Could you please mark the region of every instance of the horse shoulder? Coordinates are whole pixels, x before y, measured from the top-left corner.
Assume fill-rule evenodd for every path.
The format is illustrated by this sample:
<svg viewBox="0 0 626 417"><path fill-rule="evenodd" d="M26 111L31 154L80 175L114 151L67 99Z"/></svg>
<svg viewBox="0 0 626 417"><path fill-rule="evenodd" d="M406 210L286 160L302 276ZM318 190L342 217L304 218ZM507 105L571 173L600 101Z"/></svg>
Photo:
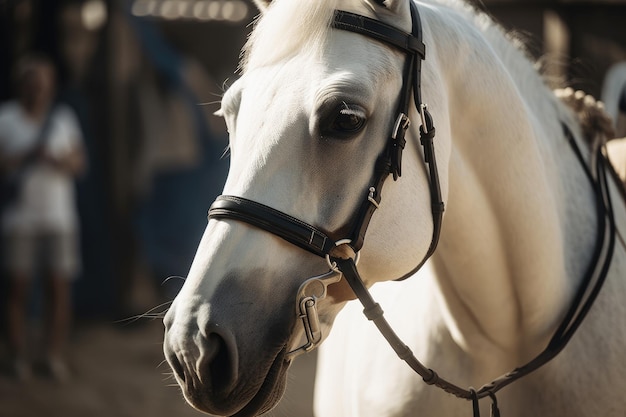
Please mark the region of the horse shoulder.
<svg viewBox="0 0 626 417"><path fill-rule="evenodd" d="M319 348L315 389L315 411L317 416L332 417L374 417L415 415L418 409L442 411L443 415L457 415L463 411L464 402L447 401L448 395L423 383L420 377L397 356L373 324L365 319L362 312L362 307L356 300L349 303L339 314L327 339ZM454 378L463 378L462 374L467 367L455 367L465 359L448 333L439 301L435 295L436 285L430 267L428 263L415 276L405 281L376 284L372 289L373 296L385 312L385 316L397 333L422 362L445 369L444 373Z"/></svg>

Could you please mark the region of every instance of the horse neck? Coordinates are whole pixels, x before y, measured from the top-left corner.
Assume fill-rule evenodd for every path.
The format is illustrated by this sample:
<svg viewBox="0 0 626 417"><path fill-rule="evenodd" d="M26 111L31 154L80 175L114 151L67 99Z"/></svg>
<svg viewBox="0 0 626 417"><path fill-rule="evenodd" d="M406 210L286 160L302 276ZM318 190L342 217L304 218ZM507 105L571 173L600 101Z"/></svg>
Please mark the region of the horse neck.
<svg viewBox="0 0 626 417"><path fill-rule="evenodd" d="M451 50L430 48L431 57L436 56L425 68L425 78L435 66L439 69L429 75L434 79L441 78L449 95L442 99L447 105L443 131L451 135L447 209L439 247L434 262L447 325L455 341L466 351L491 362L500 358L502 367L516 366L542 349L561 318L591 256L595 223L591 192L583 172L562 133L561 120L576 128L567 112L557 101L523 54L511 45L497 29L480 29L474 25L459 26L458 22L442 37L450 40ZM442 39L441 34L433 35L433 39Z"/></svg>

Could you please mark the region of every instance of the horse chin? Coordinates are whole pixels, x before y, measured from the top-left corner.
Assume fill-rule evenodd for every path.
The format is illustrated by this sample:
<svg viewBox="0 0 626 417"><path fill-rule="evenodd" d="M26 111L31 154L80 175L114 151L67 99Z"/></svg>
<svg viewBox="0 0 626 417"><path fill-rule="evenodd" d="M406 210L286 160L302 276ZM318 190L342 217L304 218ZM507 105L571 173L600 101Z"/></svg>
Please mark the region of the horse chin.
<svg viewBox="0 0 626 417"><path fill-rule="evenodd" d="M262 384L257 393L248 404L244 406L241 410L231 417L254 417L265 413L273 409L283 396L286 387L287 371L290 365L290 361L286 360L285 355L286 350L284 348L273 362Z"/></svg>
<svg viewBox="0 0 626 417"><path fill-rule="evenodd" d="M209 400L205 402L206 396L203 392L198 392L197 388L190 390L186 389L184 393L186 399L196 409L211 415L229 417L255 417L268 412L273 409L283 396L286 386L286 381L287 371L291 363L286 357L286 348L283 348L275 358L256 392L246 404L236 404L234 400L229 407L224 406L218 407ZM242 380L241 384L246 385L251 382L248 380Z"/></svg>

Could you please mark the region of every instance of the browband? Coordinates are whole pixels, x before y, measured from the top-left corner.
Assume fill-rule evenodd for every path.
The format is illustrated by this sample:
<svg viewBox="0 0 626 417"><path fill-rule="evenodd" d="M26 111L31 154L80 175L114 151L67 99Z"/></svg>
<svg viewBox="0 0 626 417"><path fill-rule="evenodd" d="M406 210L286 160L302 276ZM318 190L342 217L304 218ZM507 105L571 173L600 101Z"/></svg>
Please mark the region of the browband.
<svg viewBox="0 0 626 417"><path fill-rule="evenodd" d="M337 10L331 27L360 34L379 40L408 54L418 54L421 59L425 59L425 46L420 36L416 36L411 33L407 33L383 22L360 15L345 11Z"/></svg>

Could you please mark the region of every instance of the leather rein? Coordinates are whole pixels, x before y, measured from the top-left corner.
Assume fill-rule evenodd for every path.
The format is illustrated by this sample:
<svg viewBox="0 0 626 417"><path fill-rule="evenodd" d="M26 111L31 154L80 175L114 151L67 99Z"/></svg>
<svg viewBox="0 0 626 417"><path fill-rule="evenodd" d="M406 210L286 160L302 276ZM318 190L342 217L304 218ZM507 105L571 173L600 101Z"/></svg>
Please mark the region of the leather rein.
<svg viewBox="0 0 626 417"><path fill-rule="evenodd" d="M307 342L286 355L292 355L311 350L322 342L322 334L316 307L318 301L326 297L326 287L344 277L363 306L363 314L374 323L396 353L405 362L430 385L434 385L460 398L472 401L475 417L480 415L478 400L489 396L492 401L492 416L500 416L495 393L506 386L546 364L565 347L589 311L608 273L614 249L616 229L606 172L607 160L602 150L598 150L595 176L588 166L570 130L563 124L564 133L582 166L595 192L599 234L591 262L571 306L545 349L531 361L484 385L478 389L460 387L442 378L433 370L423 365L395 333L384 317L382 308L374 300L360 277L356 266L371 217L381 203L381 190L389 174L396 180L401 176L402 151L406 145L405 134L410 124L408 113L412 96L421 119L420 138L429 175L429 184L433 222L433 234L429 249L417 267L400 279L413 275L435 251L439 238L444 208L440 187L433 142L435 134L433 120L421 98L421 61L426 58L418 7L410 0L412 32L408 33L374 19L344 11L335 11L332 28L357 33L374 39L405 53L403 81L394 125L386 146L376 162L371 184L364 190L361 206L353 219L343 230L352 230L347 238L314 226L268 206L242 197L223 195L218 197L209 210L209 219L231 219L241 221L266 231L318 256L326 258L330 268L329 272L306 280L299 288L296 299L296 315L302 322ZM347 244L356 254L353 259L333 256L335 247Z"/></svg>

